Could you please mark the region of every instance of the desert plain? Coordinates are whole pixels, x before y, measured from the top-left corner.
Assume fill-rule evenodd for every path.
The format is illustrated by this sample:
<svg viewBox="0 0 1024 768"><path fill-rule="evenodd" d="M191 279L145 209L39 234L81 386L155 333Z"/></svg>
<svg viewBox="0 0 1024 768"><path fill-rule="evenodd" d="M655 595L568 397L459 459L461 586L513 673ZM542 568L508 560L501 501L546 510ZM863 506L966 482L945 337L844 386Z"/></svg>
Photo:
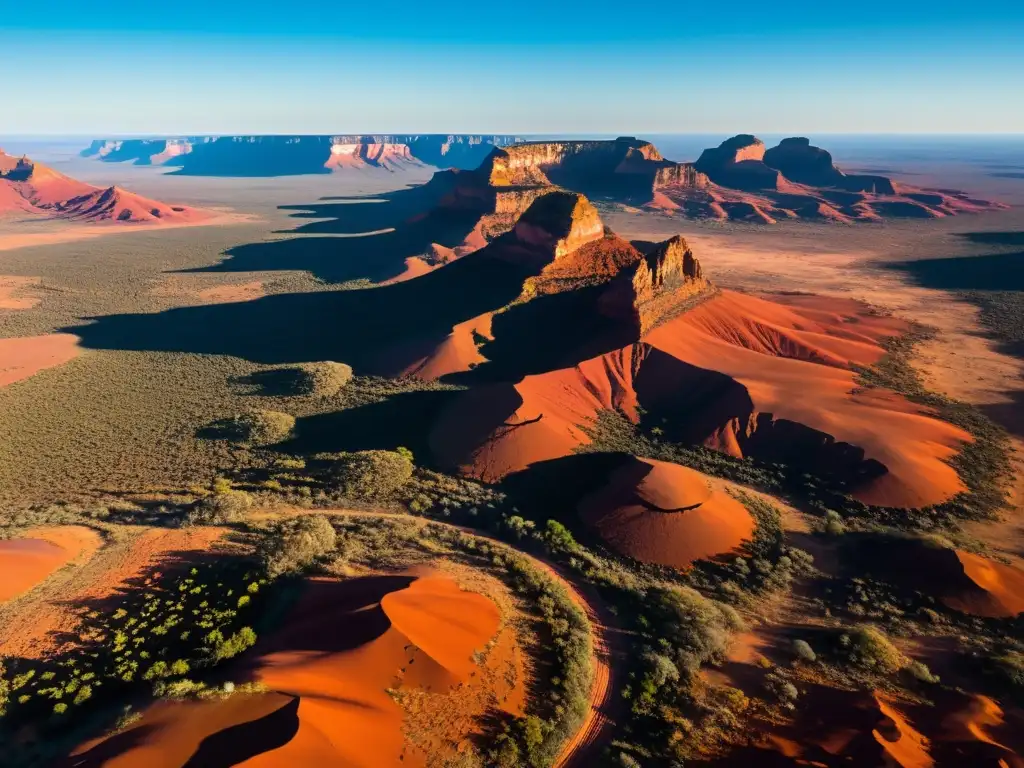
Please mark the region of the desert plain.
<svg viewBox="0 0 1024 768"><path fill-rule="evenodd" d="M453 173L417 160L406 149L339 146L323 173L233 176L80 156L67 145L8 147L97 190L131 190L114 221L0 212L0 728L14 766L336 765L341 766L1024 765L1024 254L1024 149L973 159L967 150L902 160L899 151L835 153L838 167L916 188L956 189L1003 207L983 207L943 194L913 192L938 214L880 215L895 206L872 180L865 209L803 181L769 192L728 187L726 175L677 196L621 194L602 175L560 159L517 163L513 147ZM622 168L671 165L634 139ZM146 222L155 201L198 214Z"/></svg>

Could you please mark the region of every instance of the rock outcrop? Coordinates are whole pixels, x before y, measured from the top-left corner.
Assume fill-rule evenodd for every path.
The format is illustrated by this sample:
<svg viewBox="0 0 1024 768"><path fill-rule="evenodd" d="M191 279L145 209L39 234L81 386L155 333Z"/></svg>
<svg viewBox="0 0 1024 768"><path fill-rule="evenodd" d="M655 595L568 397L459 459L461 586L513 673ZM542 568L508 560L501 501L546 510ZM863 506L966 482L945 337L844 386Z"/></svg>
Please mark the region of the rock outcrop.
<svg viewBox="0 0 1024 768"><path fill-rule="evenodd" d="M780 172L764 164L765 147L762 141L751 135L741 134L723 142L718 147L704 150L693 167L706 175L717 184L742 190L771 190L778 189L780 185Z"/></svg>
<svg viewBox="0 0 1024 768"><path fill-rule="evenodd" d="M0 213L11 210L70 220L96 222L144 223L195 222L209 217L208 213L183 206L172 206L140 196L118 187L100 188L78 181L25 157L15 158L0 151Z"/></svg>
<svg viewBox="0 0 1024 768"><path fill-rule="evenodd" d="M898 194L892 180L882 176L872 175L847 175L835 166L831 154L825 150L811 145L809 139L802 137L793 137L782 140L779 145L764 152L763 160L766 165L778 171L790 181L816 187L833 187L853 191L892 195Z"/></svg>
<svg viewBox="0 0 1024 768"><path fill-rule="evenodd" d="M629 317L637 326L641 335L686 309L690 300L704 296L712 286L704 276L700 264L683 238L677 235L662 243L655 244L643 257L614 280L601 300L601 310L612 317Z"/></svg>
<svg viewBox="0 0 1024 768"><path fill-rule="evenodd" d="M382 168L395 171L408 163L467 169L476 168L494 146L503 146L518 141L515 136L438 134L352 134L344 135L248 136L196 136L148 139L98 139L79 154L84 157L92 157L109 162L131 162L142 165L166 165L181 168L177 173L190 175L264 176L315 174L350 168Z"/></svg>
<svg viewBox="0 0 1024 768"><path fill-rule="evenodd" d="M596 209L584 196L566 192L551 192L535 200L518 220L513 231L517 240L543 256L545 264L556 261L572 253L587 243L601 239L604 235L604 226Z"/></svg>

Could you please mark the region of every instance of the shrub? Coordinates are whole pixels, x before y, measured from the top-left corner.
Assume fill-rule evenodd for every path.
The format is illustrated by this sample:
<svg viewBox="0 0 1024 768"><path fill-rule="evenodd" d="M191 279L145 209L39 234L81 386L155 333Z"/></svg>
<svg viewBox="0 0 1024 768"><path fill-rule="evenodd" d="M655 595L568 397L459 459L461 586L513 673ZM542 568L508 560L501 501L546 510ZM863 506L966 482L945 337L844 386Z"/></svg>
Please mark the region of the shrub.
<svg viewBox="0 0 1024 768"><path fill-rule="evenodd" d="M637 760L627 753L623 752L620 752L618 758L618 764L624 768L641 768L640 764Z"/></svg>
<svg viewBox="0 0 1024 768"><path fill-rule="evenodd" d="M677 668L692 676L697 672L701 664L723 657L728 649L730 633L742 629L742 621L734 609L703 596L695 590L687 587L657 587L650 590L647 601L661 612L661 621L664 625L663 635L669 640L676 654L675 663Z"/></svg>
<svg viewBox="0 0 1024 768"><path fill-rule="evenodd" d="M827 510L825 517L825 532L831 535L839 535L844 533L846 529L843 519L839 513L833 510Z"/></svg>
<svg viewBox="0 0 1024 768"><path fill-rule="evenodd" d="M324 516L305 516L284 523L264 538L260 553L268 574L273 578L286 573L299 571L335 549L337 539L335 530Z"/></svg>
<svg viewBox="0 0 1024 768"><path fill-rule="evenodd" d="M234 417L228 424L228 431L236 441L258 446L268 445L280 442L290 436L295 426L295 418L289 414L277 411L263 410L254 410Z"/></svg>
<svg viewBox="0 0 1024 768"><path fill-rule="evenodd" d="M915 660L910 662L906 668L906 672L918 681L930 684L934 684L939 682L940 678L932 673L928 667L924 663Z"/></svg>
<svg viewBox="0 0 1024 768"><path fill-rule="evenodd" d="M1024 687L1024 655L1020 652L1011 650L996 656L992 659L996 672L1007 682L1016 687Z"/></svg>
<svg viewBox="0 0 1024 768"><path fill-rule="evenodd" d="M855 664L866 669L883 673L893 673L907 666L908 660L891 642L881 630L869 625L859 625L848 634L844 634L840 639L840 643L844 647L851 661Z"/></svg>
<svg viewBox="0 0 1024 768"><path fill-rule="evenodd" d="M232 658L256 643L256 633L249 627L244 627L225 640L218 643L214 651L214 658L219 661Z"/></svg>
<svg viewBox="0 0 1024 768"><path fill-rule="evenodd" d="M807 662L812 662L816 661L816 654L808 643L801 639L794 640L792 645L795 655L800 659Z"/></svg>
<svg viewBox="0 0 1024 768"><path fill-rule="evenodd" d="M299 394L314 395L324 397L334 396L349 383L353 375L352 368L346 364L329 361L301 364L295 368L295 392Z"/></svg>
<svg viewBox="0 0 1024 768"><path fill-rule="evenodd" d="M229 485L226 490L221 486L215 485L215 489L212 494L198 501L188 515L188 521L194 524L220 524L237 522L245 518L253 505L252 497L247 492L231 489Z"/></svg>
<svg viewBox="0 0 1024 768"><path fill-rule="evenodd" d="M392 497L410 481L414 465L408 455L396 451L370 450L344 454L338 458L333 469L334 480L340 492L350 498L360 500L382 500Z"/></svg>
<svg viewBox="0 0 1024 768"><path fill-rule="evenodd" d="M560 552L571 553L575 551L579 548L577 543L569 530L562 524L555 520L548 520L545 529L543 536L544 541L549 550L553 552Z"/></svg>

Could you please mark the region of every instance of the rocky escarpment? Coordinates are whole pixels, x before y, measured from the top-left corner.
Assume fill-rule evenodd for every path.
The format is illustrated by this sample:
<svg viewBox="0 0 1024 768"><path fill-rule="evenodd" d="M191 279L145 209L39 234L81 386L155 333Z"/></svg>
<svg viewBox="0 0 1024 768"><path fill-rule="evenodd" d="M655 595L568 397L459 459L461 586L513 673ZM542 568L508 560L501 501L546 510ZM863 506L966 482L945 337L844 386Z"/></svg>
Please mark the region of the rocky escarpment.
<svg viewBox="0 0 1024 768"><path fill-rule="evenodd" d="M876 175L848 175L835 166L832 155L824 149L811 145L809 139L802 137L793 137L782 140L779 145L764 152L763 157L764 164L779 171L786 178L796 183L819 187L830 187L859 192L869 192L890 195L897 194L896 188L891 179Z"/></svg>
<svg viewBox="0 0 1024 768"><path fill-rule="evenodd" d="M607 292L601 298L601 311L613 317L628 317L638 326L641 336L662 322L684 311L692 301L707 294L713 287L704 275L701 265L682 236L677 235L662 243L654 244L642 258L612 281Z"/></svg>
<svg viewBox="0 0 1024 768"><path fill-rule="evenodd" d="M657 188L650 206L668 212L677 212L691 217L769 223L787 219L810 219L843 223L878 221L887 218L931 218L1001 208L1000 204L975 199L954 190L917 189L881 176L848 174L836 167L830 154L801 137L786 138L770 150L754 135L740 134L704 151L692 167L708 179L708 183L685 183Z"/></svg>
<svg viewBox="0 0 1024 768"><path fill-rule="evenodd" d="M566 192L552 192L539 198L524 212L515 225L514 232L516 239L541 255L545 262L556 261L572 253L585 244L600 239L604 236L604 226L596 209L584 196Z"/></svg>
<svg viewBox="0 0 1024 768"><path fill-rule="evenodd" d="M717 147L704 150L694 165L697 170L705 174L717 184L743 190L770 190L778 189L780 185L780 172L764 164L765 147L764 143L752 135L742 134L727 140Z"/></svg>
<svg viewBox="0 0 1024 768"><path fill-rule="evenodd" d="M590 195L605 196L642 203L651 199L657 186L687 184L699 186L707 181L689 165L674 163L663 158L653 144L631 137L621 137L612 141L587 141L529 142L495 150L479 169L487 175L488 183L498 186L532 186L552 184Z"/></svg>
<svg viewBox="0 0 1024 768"><path fill-rule="evenodd" d="M97 139L80 155L110 162L132 162L145 165L160 164L181 168L178 173L190 175L262 176L313 174L351 167L376 167L394 170L400 166L399 155L408 156L410 163L469 169L477 167L493 147L515 143L517 137L493 135L421 134L350 134L344 135L249 136L199 136L147 139ZM339 154L348 156L352 163L338 163ZM390 154L391 159L384 162L374 160ZM354 147L352 151L334 149Z"/></svg>

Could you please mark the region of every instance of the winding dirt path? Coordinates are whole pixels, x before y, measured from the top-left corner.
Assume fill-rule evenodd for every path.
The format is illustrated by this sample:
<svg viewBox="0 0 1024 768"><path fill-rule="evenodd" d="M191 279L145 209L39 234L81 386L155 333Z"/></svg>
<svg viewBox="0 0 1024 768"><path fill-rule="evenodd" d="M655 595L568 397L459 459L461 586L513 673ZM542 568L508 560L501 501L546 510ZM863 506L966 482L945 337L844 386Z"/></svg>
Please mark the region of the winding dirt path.
<svg viewBox="0 0 1024 768"><path fill-rule="evenodd" d="M621 681L612 660L613 655L621 655L624 649L622 636L616 627L615 615L604 605L593 586L577 581L556 564L531 554L516 550L565 587L575 602L585 611L592 629L593 667L589 709L583 722L573 736L567 740L553 763L553 768L587 768L596 764L599 756L612 739L614 726L623 708L622 699L614 694L621 688ZM428 524L440 525L515 549L511 544L479 530L427 518L416 517L402 512L335 509L295 509L285 511L340 515L355 517L400 517Z"/></svg>

